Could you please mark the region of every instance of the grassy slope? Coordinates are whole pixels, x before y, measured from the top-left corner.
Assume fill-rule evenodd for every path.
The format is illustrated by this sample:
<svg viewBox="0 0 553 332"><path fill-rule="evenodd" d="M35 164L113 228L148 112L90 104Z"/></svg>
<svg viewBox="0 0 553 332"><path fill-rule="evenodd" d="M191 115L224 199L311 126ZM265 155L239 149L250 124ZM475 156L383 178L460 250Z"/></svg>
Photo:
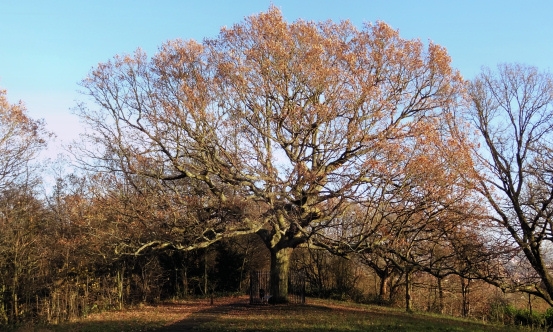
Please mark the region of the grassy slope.
<svg viewBox="0 0 553 332"><path fill-rule="evenodd" d="M158 331L162 332L193 331L293 331L301 332L322 331L521 331L513 327L496 326L441 316L418 314L408 314L398 309L352 304L330 301L310 299L308 305L273 306L269 305L251 306L247 305L247 298L234 298L216 299L214 306L210 306L207 300L202 300L165 304L154 307L148 306L120 312L109 312L92 315L78 322L73 322L47 327L21 327L15 331L22 332L32 331L47 332L88 331L93 332L130 331Z"/></svg>
<svg viewBox="0 0 553 332"><path fill-rule="evenodd" d="M222 316L215 320L203 324L202 331L297 331L301 332L330 331L520 331L519 329L488 325L472 321L464 320L441 316L418 314L408 314L398 309L342 303L319 300L311 300L309 305L303 306L288 306L264 307L256 310L238 311L231 315Z"/></svg>

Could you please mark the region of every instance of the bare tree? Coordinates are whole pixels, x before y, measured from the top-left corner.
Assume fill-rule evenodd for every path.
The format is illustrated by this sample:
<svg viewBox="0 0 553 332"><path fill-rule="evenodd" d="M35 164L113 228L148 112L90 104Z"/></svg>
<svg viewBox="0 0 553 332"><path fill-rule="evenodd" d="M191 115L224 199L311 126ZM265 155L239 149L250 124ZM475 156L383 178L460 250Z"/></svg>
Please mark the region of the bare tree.
<svg viewBox="0 0 553 332"><path fill-rule="evenodd" d="M45 131L43 122L40 120L34 120L28 117L23 103L14 104L10 104L6 96L7 94L5 90L0 90L0 191L14 184L18 181L28 181L30 172L29 173L30 163L46 145L48 138L52 135Z"/></svg>
<svg viewBox="0 0 553 332"><path fill-rule="evenodd" d="M89 165L120 174L133 183L148 183L149 188L164 188L162 192L173 200L175 209L180 203L188 213L179 218L197 226L198 240L191 245L176 237L159 240L155 235L140 248L170 246L184 250L217 241L225 236L255 232L261 237L271 252L272 293L276 299L286 299L289 258L294 247L311 240L322 246L333 246L316 236L339 218L348 205L365 194L371 183L370 173L384 155L397 148L406 137L413 137L429 130L429 124L439 120L442 112L455 105L461 81L460 75L449 67L450 59L443 47L430 43L427 48L418 40L405 40L385 23L367 24L360 31L347 22L285 22L279 10L273 7L268 12L246 18L244 22L222 30L218 37L200 42L178 40L167 42L151 60L139 49L134 55L118 56L94 69L82 83L86 93L95 101L97 108L80 107L79 113L90 129L86 154ZM203 215L193 215L192 211L204 211Z"/></svg>
<svg viewBox="0 0 553 332"><path fill-rule="evenodd" d="M553 306L553 276L551 272L551 264L546 255L551 246L553 238L553 193L552 174L553 156L551 147L553 142L553 77L550 73L540 72L537 68L516 64L498 65L496 72L486 69L468 85L472 119L481 137L481 147L477 152L481 177L479 183L478 190L488 202L490 210L489 218L503 229L524 255L539 277L540 282L532 285L528 285L522 290L543 298Z"/></svg>

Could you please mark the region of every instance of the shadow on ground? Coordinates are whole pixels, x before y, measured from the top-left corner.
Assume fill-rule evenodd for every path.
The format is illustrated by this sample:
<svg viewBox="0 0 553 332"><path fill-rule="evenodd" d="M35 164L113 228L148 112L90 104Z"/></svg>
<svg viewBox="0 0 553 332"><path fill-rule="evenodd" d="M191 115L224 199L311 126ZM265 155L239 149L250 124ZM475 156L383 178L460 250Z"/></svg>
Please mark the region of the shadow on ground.
<svg viewBox="0 0 553 332"><path fill-rule="evenodd" d="M333 331L337 332L372 331L386 332L441 331L495 331L514 331L504 326L488 326L475 322L452 320L446 317L439 317L411 314L388 308L335 304L331 302L313 301L316 303L304 305L250 305L247 298L236 298L231 301L224 301L211 306L205 306L188 312L185 318L155 331L160 332L197 331L232 331L255 332L261 331L274 332L285 332L289 331L304 332Z"/></svg>
<svg viewBox="0 0 553 332"><path fill-rule="evenodd" d="M293 304L289 305L250 305L248 296L216 299L214 305L210 305L208 299L167 303L156 306L148 306L119 311L98 313L76 322L70 322L49 326L24 326L11 331L24 332L135 332L142 331L171 332L181 331L226 332L234 331L251 332L286 332L290 331L303 332L332 331L337 332L375 331L384 332L444 331L471 332L478 331L495 332L520 331L514 327L486 325L472 321L461 321L442 316L433 316L417 314L408 314L398 309L360 305L313 299L306 305Z"/></svg>
<svg viewBox="0 0 553 332"><path fill-rule="evenodd" d="M201 310L193 312L184 319L163 328L156 330L156 332L166 332L197 331L201 331L201 326L206 323L211 322L224 317L227 316L250 310L253 306L249 305L249 298L237 298L233 301L222 304L217 303L217 300L213 305Z"/></svg>

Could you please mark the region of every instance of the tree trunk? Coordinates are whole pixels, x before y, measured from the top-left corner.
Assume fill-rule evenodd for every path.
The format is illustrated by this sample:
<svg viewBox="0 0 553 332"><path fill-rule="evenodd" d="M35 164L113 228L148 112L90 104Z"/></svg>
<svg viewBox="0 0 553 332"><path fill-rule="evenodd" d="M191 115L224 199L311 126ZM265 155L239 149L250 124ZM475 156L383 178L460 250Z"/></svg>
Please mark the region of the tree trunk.
<svg viewBox="0 0 553 332"><path fill-rule="evenodd" d="M187 298L189 293L188 283L187 272L187 267L184 267L183 270L183 276L182 281L183 279L184 298Z"/></svg>
<svg viewBox="0 0 553 332"><path fill-rule="evenodd" d="M121 269L119 269L118 268L116 277L117 285L117 292L119 305L119 310L123 310L124 294L124 267L121 267Z"/></svg>
<svg viewBox="0 0 553 332"><path fill-rule="evenodd" d="M2 284L2 286L0 290L0 324L7 324L8 322L8 311L6 303L7 303L6 299L7 300L4 296L4 294L7 294L6 291L7 288L5 284Z"/></svg>
<svg viewBox="0 0 553 332"><path fill-rule="evenodd" d="M462 301L462 316L464 317L468 317L470 313L470 301L469 296L471 279L467 279L465 282L465 278L461 277L460 278L461 283Z"/></svg>
<svg viewBox="0 0 553 332"><path fill-rule="evenodd" d="M289 272L290 258L294 248L274 248L270 250L271 252L271 262L270 281L271 301L274 303L288 303L288 292Z"/></svg>
<svg viewBox="0 0 553 332"><path fill-rule="evenodd" d="M385 273L380 276L379 291L379 297L378 299L380 303L385 303L390 300L389 295L389 289L390 275L389 273Z"/></svg>
<svg viewBox="0 0 553 332"><path fill-rule="evenodd" d="M203 280L204 282L203 289L204 295L207 295L208 293L208 266L207 249L204 253L204 276Z"/></svg>
<svg viewBox="0 0 553 332"><path fill-rule="evenodd" d="M438 309L440 314L443 314L444 312L444 295L442 282L442 278L438 276L437 280L438 294L439 298L439 302Z"/></svg>
<svg viewBox="0 0 553 332"><path fill-rule="evenodd" d="M18 306L19 308L18 297L18 291L17 293L18 285L18 273L17 268L18 270L17 264L14 263L15 267L14 268L14 274L12 284L12 314L13 320L12 318L12 323L17 323L19 318L19 313Z"/></svg>
<svg viewBox="0 0 553 332"><path fill-rule="evenodd" d="M412 305L411 286L411 271L407 268L405 275L405 299L406 311L410 313L411 311L412 313Z"/></svg>

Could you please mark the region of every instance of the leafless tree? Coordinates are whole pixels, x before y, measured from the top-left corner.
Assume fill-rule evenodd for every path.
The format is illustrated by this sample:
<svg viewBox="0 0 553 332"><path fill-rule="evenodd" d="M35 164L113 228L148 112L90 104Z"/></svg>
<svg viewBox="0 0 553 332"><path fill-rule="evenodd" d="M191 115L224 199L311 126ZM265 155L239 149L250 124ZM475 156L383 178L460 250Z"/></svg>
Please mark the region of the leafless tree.
<svg viewBox="0 0 553 332"><path fill-rule="evenodd" d="M527 285L523 290L543 298L553 306L553 276L551 272L551 263L547 258L546 252L551 246L553 238L553 189L552 174L553 156L551 147L553 142L553 76L546 72L541 72L536 68L518 64L504 64L498 66L496 71L486 69L468 85L471 118L480 135L481 147L477 152L480 175L478 190L487 201L490 211L489 217L496 225L500 226L517 246L539 277L540 282L532 285Z"/></svg>

